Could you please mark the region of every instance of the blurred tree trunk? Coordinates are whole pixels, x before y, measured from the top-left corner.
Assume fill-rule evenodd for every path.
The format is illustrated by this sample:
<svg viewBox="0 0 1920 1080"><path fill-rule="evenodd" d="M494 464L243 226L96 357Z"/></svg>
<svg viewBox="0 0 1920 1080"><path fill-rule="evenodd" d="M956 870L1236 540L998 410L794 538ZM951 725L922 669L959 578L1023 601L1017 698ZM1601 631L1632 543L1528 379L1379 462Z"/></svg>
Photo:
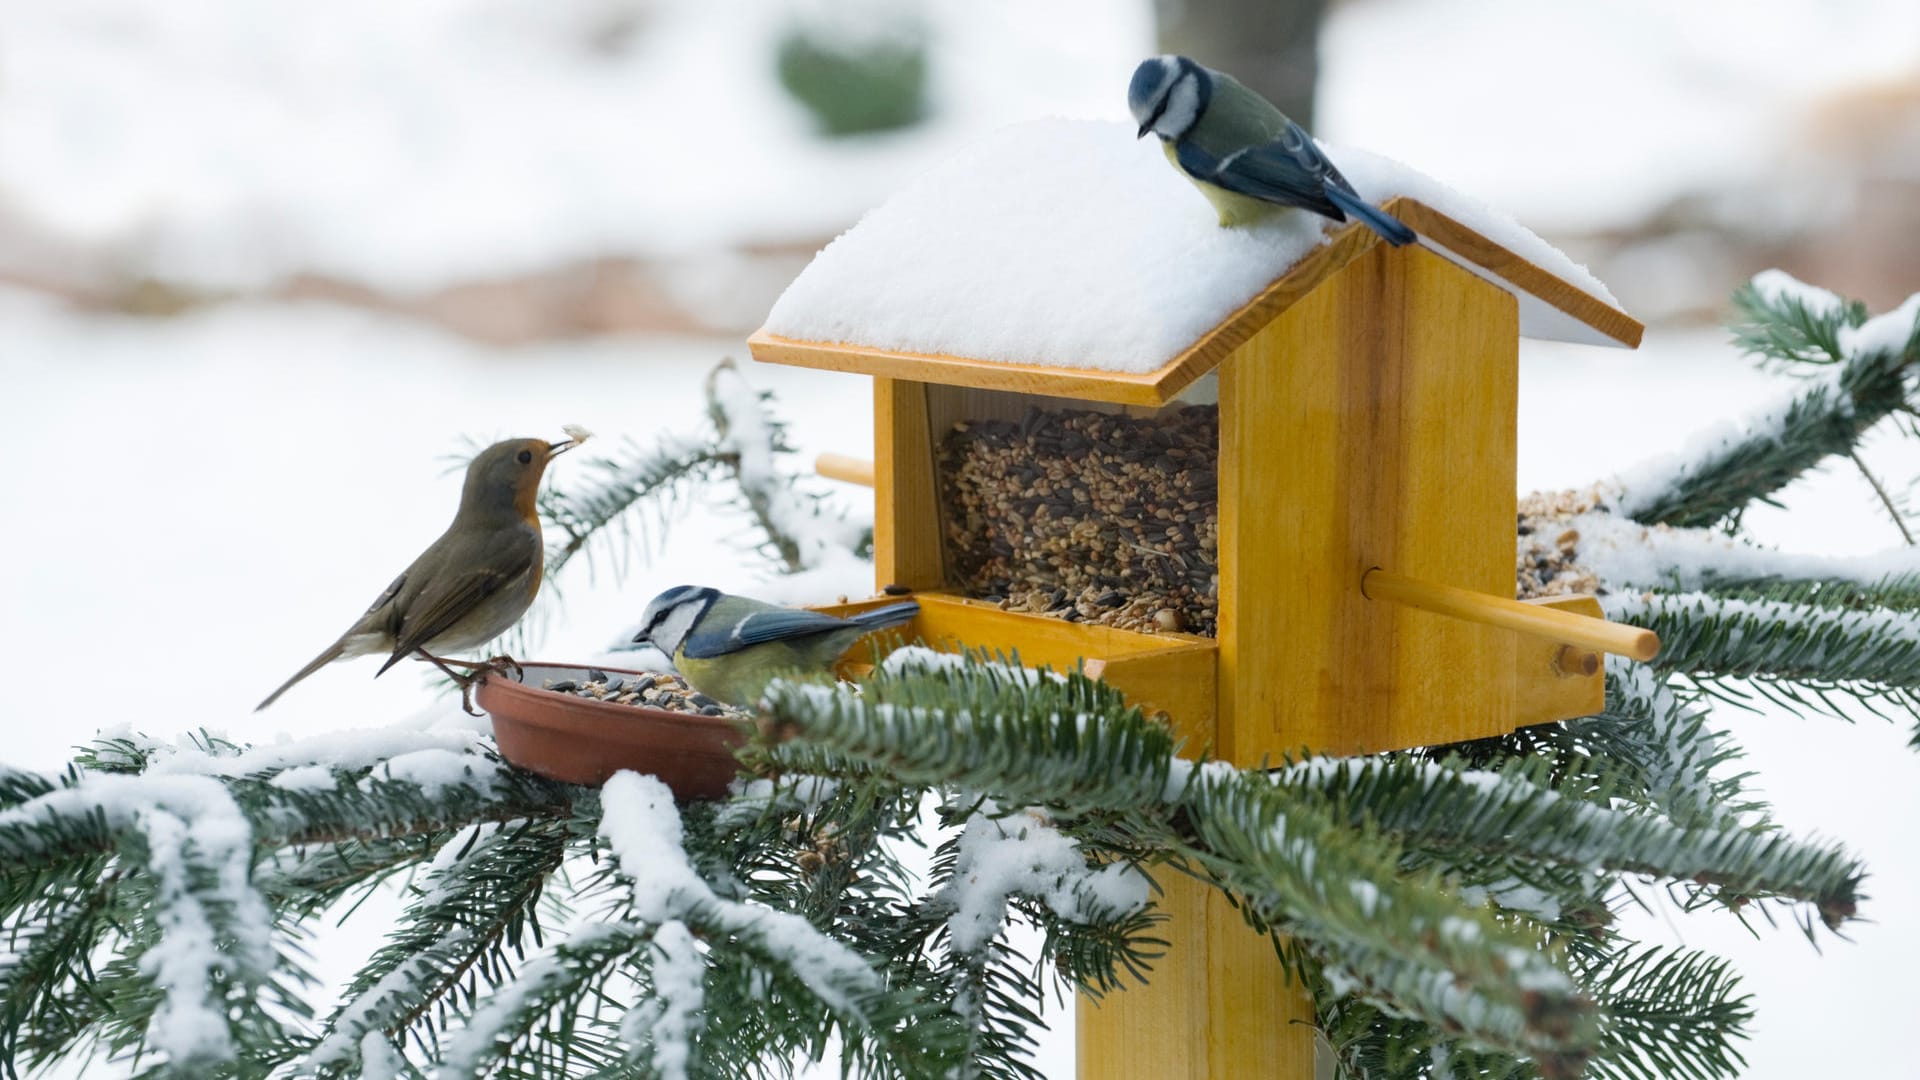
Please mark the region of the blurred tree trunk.
<svg viewBox="0 0 1920 1080"><path fill-rule="evenodd" d="M1159 46L1163 52L1187 54L1203 64L1228 73L1266 97L1303 126L1311 128L1317 69L1317 40L1327 0L1155 0Z"/></svg>

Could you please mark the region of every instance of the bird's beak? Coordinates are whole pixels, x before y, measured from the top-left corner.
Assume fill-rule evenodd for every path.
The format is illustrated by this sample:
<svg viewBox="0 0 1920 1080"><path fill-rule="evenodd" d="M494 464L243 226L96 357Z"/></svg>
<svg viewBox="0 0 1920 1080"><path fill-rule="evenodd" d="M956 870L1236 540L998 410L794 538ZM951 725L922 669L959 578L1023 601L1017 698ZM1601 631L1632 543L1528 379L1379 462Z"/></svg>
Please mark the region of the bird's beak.
<svg viewBox="0 0 1920 1080"><path fill-rule="evenodd" d="M1151 124L1143 124L1139 127L1136 138L1143 138L1151 129Z"/></svg>
<svg viewBox="0 0 1920 1080"><path fill-rule="evenodd" d="M564 440L550 445L547 457L548 462L568 450L580 445L593 435L586 428L575 425L563 425L563 432L569 437Z"/></svg>
<svg viewBox="0 0 1920 1080"><path fill-rule="evenodd" d="M649 632L643 630L632 639L632 643L637 644L651 644L651 640Z"/></svg>

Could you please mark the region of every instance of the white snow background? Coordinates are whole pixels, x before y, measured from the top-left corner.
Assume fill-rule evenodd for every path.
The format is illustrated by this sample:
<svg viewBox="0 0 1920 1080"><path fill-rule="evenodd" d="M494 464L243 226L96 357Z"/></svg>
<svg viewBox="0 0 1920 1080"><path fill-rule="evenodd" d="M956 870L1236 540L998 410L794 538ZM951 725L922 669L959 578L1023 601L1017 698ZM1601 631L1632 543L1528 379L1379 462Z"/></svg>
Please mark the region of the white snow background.
<svg viewBox="0 0 1920 1080"><path fill-rule="evenodd" d="M1054 112L1120 120L1126 71L1149 48L1144 5L933 5L960 53L938 78L943 119L925 132L825 149L739 54L766 38L767 3L710 5L742 32L657 2L673 30L635 71L576 75L538 51L548 19L531 15L523 39L474 44L444 30L489 4L258 6L232 0L154 7L125 0L49 5L0 2L0 211L192 277L247 283L308 266L412 289L481 270L504 274L584 254L800 237L842 226L964 138L999 123ZM704 369L740 341L651 337L490 349L397 319L326 306L233 304L166 321L85 314L0 286L0 500L7 528L0 582L0 653L13 661L4 760L52 769L105 718L160 736L207 726L256 743L447 712L404 667L374 681L371 660L326 669L258 717L251 705L336 634L444 524L458 491L451 456L465 436L548 435L577 422L609 439L695 423ZM1844 80L1910 69L1920 41L1910 2L1693 4L1684 16L1653 0L1572 7L1437 0L1374 0L1341 6L1324 37L1321 136L1393 155L1541 228L1626 218L1672 189L1767 166L1782 114ZM1911 972L1920 967L1920 862L1906 825L1920 816L1920 756L1904 748L1909 725L1722 712L1782 821L1798 833L1843 837L1868 861L1866 921L1818 954L1787 927L1751 936L1724 914L1630 916L1640 933L1732 956L1757 999L1750 1077L1901 1074ZM1527 342L1523 348L1521 489L1580 483L1682 445L1697 428L1776 398L1780 380L1757 375L1712 332L1654 330L1638 354ZM594 655L658 588L690 580L767 593L738 513L700 503L679 518L652 562L618 585L569 573L567 609L538 652L558 660ZM1747 524L1789 550L1863 554L1898 542L1855 474L1833 469L1788 491L1789 512L1756 509ZM776 390L803 450L871 454L867 384L857 377L749 366L749 376ZM389 899L316 948L322 976L339 981L372 949ZM1041 1050L1049 1076L1071 1076L1071 1016L1049 1010L1058 1023ZM1920 474L1912 448L1876 445L1868 458L1895 478ZM680 97L641 94L643 76L692 88ZM818 582L821 599L868 584Z"/></svg>

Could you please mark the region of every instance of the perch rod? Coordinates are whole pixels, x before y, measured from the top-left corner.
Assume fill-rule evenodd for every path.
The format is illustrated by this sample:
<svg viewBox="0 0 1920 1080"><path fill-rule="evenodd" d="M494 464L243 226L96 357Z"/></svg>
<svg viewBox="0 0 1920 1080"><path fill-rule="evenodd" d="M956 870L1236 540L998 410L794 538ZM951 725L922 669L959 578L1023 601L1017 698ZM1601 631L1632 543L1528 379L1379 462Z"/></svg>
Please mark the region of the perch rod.
<svg viewBox="0 0 1920 1080"><path fill-rule="evenodd" d="M874 463L870 460L832 453L822 453L817 456L814 465L816 472L823 477L871 488L875 483Z"/></svg>
<svg viewBox="0 0 1920 1080"><path fill-rule="evenodd" d="M1499 627L1596 651L1620 655L1641 661L1652 660L1660 650L1659 638L1653 631L1447 585L1438 584L1376 568L1362 576L1361 591L1370 599L1389 601L1456 618Z"/></svg>

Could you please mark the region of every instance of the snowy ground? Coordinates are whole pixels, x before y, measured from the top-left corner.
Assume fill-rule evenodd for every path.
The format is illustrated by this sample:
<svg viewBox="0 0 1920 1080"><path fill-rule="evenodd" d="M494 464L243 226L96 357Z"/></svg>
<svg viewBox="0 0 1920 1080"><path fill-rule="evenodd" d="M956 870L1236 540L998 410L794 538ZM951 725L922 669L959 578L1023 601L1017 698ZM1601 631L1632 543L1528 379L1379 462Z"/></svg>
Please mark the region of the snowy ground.
<svg viewBox="0 0 1920 1080"><path fill-rule="evenodd" d="M19 294L0 293L0 430L18 466L0 473L0 499L17 534L1 577L0 650L28 675L14 684L5 760L50 769L100 724L130 724L156 735L206 726L252 741L399 721L436 706L420 678L402 669L373 681L371 660L325 670L263 715L248 712L268 688L329 640L443 524L457 490L446 460L464 435L544 434L580 422L609 439L686 425L706 367L740 342L644 338L514 350L483 349L397 322L323 307L235 308L168 322L78 317ZM1920 817L1920 759L1905 749L1906 727L1725 712L1784 821L1799 831L1846 838L1872 866L1866 924L1818 954L1789 929L1749 937L1726 916L1661 914L1639 919L1641 933L1735 955L1759 1004L1750 1076L1886 1075L1903 1059L1906 974L1920 965L1920 867L1904 825ZM1561 346L1528 348L1522 388L1522 487L1573 484L1680 442L1706 417L1736 412L1773 391L1711 335L1655 336L1639 354ZM575 580L540 653L575 658L598 652L658 587L691 580L751 590L760 571L736 546L746 535L737 511L695 504L678 520L651 564L622 583ZM1806 481L1789 494L1792 510L1754 516L1760 534L1793 549L1871 551L1895 539L1854 477L1839 473ZM750 374L778 391L804 450L869 454L870 406L864 379L753 365ZM374 944L358 930L316 949L328 974L341 975ZM1071 1027L1064 1017L1043 1051L1051 1075L1070 1076ZM1915 454L1897 446L1879 460L1898 475L1915 475Z"/></svg>

